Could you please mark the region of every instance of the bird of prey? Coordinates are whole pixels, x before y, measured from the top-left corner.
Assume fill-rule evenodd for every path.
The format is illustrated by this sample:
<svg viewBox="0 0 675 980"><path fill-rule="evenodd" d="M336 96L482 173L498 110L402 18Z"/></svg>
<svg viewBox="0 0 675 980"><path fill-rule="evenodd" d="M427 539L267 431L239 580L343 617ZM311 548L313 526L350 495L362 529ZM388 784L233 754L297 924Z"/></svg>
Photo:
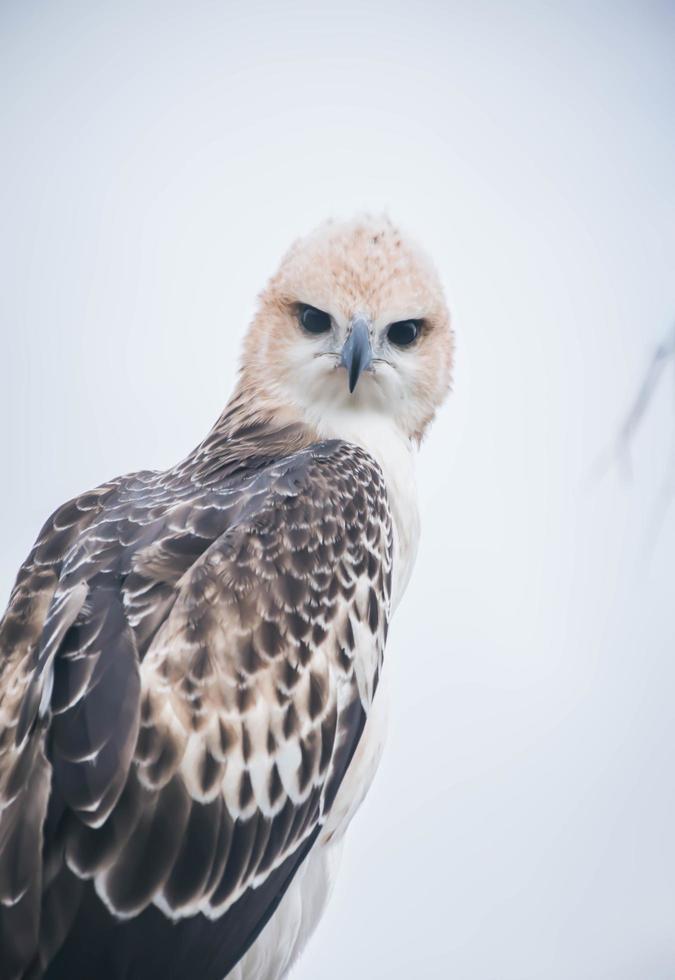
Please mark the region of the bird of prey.
<svg viewBox="0 0 675 980"><path fill-rule="evenodd" d="M247 335L237 387L211 432L183 461L162 472L142 471L111 480L63 505L49 518L19 573L0 630L0 980L278 980L286 975L321 917L335 875L345 830L367 791L381 754L386 706L384 648L390 619L411 575L419 531L413 465L418 445L449 388L453 343L446 302L434 266L387 218L365 216L346 223L329 222L291 246L263 293Z"/></svg>

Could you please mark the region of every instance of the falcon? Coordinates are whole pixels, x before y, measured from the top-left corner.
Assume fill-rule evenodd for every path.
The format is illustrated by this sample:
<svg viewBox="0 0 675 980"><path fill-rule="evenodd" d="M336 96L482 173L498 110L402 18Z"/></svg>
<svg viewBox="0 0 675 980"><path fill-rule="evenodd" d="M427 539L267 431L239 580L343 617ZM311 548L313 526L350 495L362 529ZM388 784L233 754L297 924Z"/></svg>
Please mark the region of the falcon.
<svg viewBox="0 0 675 980"><path fill-rule="evenodd" d="M335 877L345 830L368 790L382 751L386 710L384 647L390 620L411 574L420 531L413 470L416 450L449 388L453 347L448 308L431 260L384 218L366 216L347 223L327 223L292 246L262 294L247 335L237 387L211 432L183 461L162 472L144 471L117 478L64 504L49 518L18 575L0 630L0 979L5 980L278 980L287 974L321 917Z"/></svg>

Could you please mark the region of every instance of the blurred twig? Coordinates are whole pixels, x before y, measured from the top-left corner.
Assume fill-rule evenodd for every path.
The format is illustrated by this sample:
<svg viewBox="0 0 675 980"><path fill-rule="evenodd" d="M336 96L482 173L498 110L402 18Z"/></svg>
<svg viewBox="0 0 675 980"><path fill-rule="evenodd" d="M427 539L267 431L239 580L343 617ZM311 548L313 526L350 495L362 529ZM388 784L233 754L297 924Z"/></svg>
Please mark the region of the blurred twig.
<svg viewBox="0 0 675 980"><path fill-rule="evenodd" d="M620 430L615 450L615 454L620 460L622 457L630 470L630 449L633 438L641 423L646 410L653 396L668 361L675 356L675 324L669 334L658 346L653 355L634 402Z"/></svg>
<svg viewBox="0 0 675 980"><path fill-rule="evenodd" d="M598 462L594 468L596 476L601 475L609 469L614 462L620 465L629 476L631 472L631 458L630 453L633 441L668 363L671 359L675 367L675 324L669 333L657 347L650 361L635 398L623 423L613 446ZM672 458L672 468L666 481L662 501L667 490L675 491L675 453Z"/></svg>

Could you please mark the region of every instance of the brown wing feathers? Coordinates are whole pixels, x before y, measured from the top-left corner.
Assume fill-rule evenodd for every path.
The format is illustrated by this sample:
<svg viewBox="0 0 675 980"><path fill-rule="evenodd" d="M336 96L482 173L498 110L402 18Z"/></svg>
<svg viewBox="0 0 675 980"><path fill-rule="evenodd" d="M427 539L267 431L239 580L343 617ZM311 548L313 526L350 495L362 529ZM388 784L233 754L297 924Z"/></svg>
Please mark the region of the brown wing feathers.
<svg viewBox="0 0 675 980"><path fill-rule="evenodd" d="M61 510L38 542L19 579L1 632L4 669L0 679L0 790L5 806L0 815L0 942L12 928L19 937L0 969L0 978L48 969L48 976L135 976L188 976L200 956L207 976L222 977L243 953L271 913L326 816L355 746L378 678L388 614L391 565L391 525L381 473L365 452L334 442L304 450L285 459L226 472L219 484L212 466L205 484L186 464L165 474L141 474L115 483ZM186 961L183 973L175 948L179 932ZM147 935L156 935L158 948L149 948ZM17 813L26 824L19 841ZM86 938L96 934L95 954ZM370 647L360 656L364 635Z"/></svg>

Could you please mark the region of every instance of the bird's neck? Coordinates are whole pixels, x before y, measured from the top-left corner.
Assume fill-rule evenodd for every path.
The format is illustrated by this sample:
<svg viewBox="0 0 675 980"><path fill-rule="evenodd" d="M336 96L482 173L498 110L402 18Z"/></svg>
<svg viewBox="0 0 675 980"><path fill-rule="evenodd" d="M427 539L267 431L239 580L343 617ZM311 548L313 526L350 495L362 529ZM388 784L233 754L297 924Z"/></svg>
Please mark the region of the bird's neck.
<svg viewBox="0 0 675 980"><path fill-rule="evenodd" d="M303 421L298 412L272 403L269 399L257 397L241 383L236 389L217 421L205 438L179 466L179 470L190 469L193 480L207 481L216 476L258 465L260 461L268 461L300 450L319 440L319 436Z"/></svg>
<svg viewBox="0 0 675 980"><path fill-rule="evenodd" d="M208 437L218 441L237 440L254 432L274 438L278 437L280 433L301 435L300 430L305 429L301 439L312 441L316 439L316 434L309 431L299 411L293 407L273 399L265 392L259 392L249 384L240 381Z"/></svg>
<svg viewBox="0 0 675 980"><path fill-rule="evenodd" d="M394 605L405 587L414 561L419 533L419 521L414 471L415 445L400 429L393 418L361 404L358 408L350 403L339 405L316 402L306 408L273 399L268 392L258 392L248 384L240 382L211 431L186 461L194 478L207 481L214 477L299 451L319 441L337 439L360 446L380 465L385 479L395 528L399 562Z"/></svg>
<svg viewBox="0 0 675 980"><path fill-rule="evenodd" d="M293 452L319 441L337 439L357 445L366 450L380 465L386 475L389 471L412 472L417 444L401 430L394 417L355 399L340 403L318 398L306 405L294 404L286 398L275 399L268 391L258 391L249 381L241 380L218 420L200 447L205 452L222 451L223 447L242 449L242 443L278 447L280 451Z"/></svg>

